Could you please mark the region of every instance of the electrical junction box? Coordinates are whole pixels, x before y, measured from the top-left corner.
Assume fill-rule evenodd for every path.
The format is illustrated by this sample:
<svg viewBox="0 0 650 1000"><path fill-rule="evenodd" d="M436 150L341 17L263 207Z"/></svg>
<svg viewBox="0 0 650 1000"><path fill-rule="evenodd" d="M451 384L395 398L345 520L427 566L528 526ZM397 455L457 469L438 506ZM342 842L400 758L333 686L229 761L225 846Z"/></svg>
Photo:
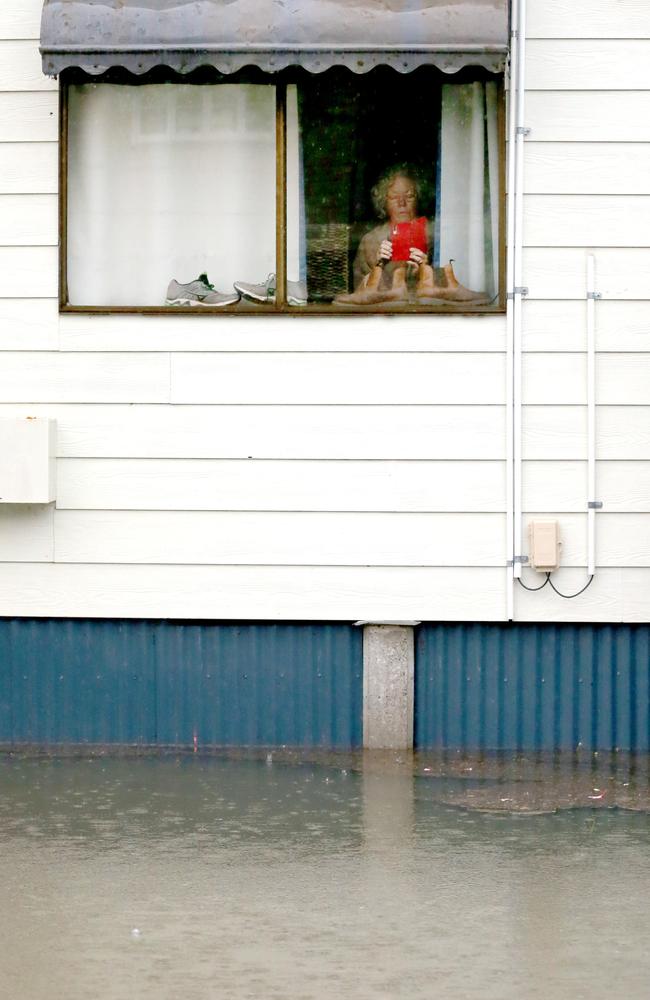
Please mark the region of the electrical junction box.
<svg viewBox="0 0 650 1000"><path fill-rule="evenodd" d="M24 417L0 420L0 504L46 504L55 500L55 455L56 421L39 417Z"/></svg>
<svg viewBox="0 0 650 1000"><path fill-rule="evenodd" d="M548 573L558 569L560 564L560 552L561 546L559 524L557 520L539 520L529 522L528 526L529 546L529 563L536 571Z"/></svg>

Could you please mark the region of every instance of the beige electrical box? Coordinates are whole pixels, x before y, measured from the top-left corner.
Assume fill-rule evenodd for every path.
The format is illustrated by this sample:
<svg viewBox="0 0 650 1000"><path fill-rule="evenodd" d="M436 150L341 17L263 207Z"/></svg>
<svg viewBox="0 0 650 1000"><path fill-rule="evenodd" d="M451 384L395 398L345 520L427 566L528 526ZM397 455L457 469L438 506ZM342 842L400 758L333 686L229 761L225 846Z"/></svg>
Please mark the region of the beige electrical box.
<svg viewBox="0 0 650 1000"><path fill-rule="evenodd" d="M55 500L55 446L56 424L54 420L38 417L0 419L0 504L45 504Z"/></svg>
<svg viewBox="0 0 650 1000"><path fill-rule="evenodd" d="M559 524L557 520L539 520L529 522L528 526L529 546L529 563L531 567L540 572L551 572L559 568L561 543L560 537Z"/></svg>

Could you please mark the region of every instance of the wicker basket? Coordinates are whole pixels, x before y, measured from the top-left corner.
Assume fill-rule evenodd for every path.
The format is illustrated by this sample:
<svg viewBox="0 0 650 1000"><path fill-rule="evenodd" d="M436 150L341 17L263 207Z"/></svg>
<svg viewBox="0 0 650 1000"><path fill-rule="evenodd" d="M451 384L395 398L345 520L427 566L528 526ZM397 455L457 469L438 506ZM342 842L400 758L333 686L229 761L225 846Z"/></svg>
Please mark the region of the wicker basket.
<svg viewBox="0 0 650 1000"><path fill-rule="evenodd" d="M331 301L338 293L349 291L350 267L349 256L350 234L350 225L335 223L326 224L311 224L307 226L307 268L309 297L310 301Z"/></svg>

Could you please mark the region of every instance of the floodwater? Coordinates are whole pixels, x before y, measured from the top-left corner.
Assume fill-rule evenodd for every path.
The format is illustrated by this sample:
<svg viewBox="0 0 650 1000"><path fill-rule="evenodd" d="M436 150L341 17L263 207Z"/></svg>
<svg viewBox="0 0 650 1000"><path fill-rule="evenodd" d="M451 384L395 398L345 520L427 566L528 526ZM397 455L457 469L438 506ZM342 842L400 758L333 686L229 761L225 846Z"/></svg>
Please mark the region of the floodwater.
<svg viewBox="0 0 650 1000"><path fill-rule="evenodd" d="M529 1000L647 1000L650 995L650 833L647 762L504 760L386 756L304 756L262 755L51 758L9 755L0 756L0 996L17 1000L346 1000Z"/></svg>

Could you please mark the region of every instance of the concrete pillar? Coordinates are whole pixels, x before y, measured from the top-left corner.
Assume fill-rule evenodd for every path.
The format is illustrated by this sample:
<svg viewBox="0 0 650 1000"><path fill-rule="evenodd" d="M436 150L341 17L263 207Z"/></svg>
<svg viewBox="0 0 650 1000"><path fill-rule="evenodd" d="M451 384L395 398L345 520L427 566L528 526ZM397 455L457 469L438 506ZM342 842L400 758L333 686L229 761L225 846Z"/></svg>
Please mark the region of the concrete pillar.
<svg viewBox="0 0 650 1000"><path fill-rule="evenodd" d="M364 687L363 710L363 746L368 749L411 749L413 745L414 674L414 623L362 623L364 628L363 639Z"/></svg>

